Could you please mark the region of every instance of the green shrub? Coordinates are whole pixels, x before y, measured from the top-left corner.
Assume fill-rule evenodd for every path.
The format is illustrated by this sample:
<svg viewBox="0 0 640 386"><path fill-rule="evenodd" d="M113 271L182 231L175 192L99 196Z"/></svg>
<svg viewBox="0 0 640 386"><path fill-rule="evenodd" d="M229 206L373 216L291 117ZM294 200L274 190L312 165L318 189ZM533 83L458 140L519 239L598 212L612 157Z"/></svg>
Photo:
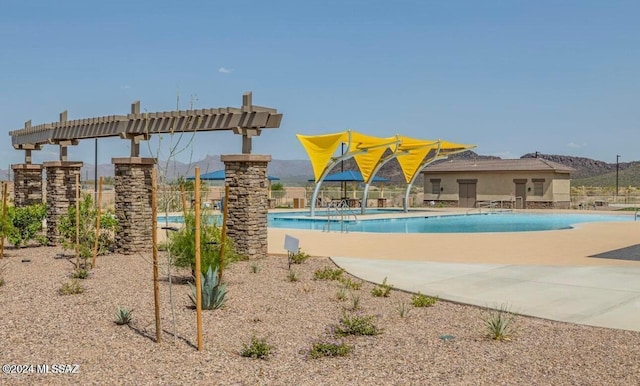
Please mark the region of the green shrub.
<svg viewBox="0 0 640 386"><path fill-rule="evenodd" d="M516 315L510 311L507 305L503 304L500 308L489 311L488 315L484 318L485 334L488 338L504 341L509 340L513 333L514 332L512 323L514 320Z"/></svg>
<svg viewBox="0 0 640 386"><path fill-rule="evenodd" d="M302 251L302 249L299 249L297 253L291 254L290 253L289 260L290 258L290 263L297 264L301 264L307 260L310 256L310 255Z"/></svg>
<svg viewBox="0 0 640 386"><path fill-rule="evenodd" d="M268 359L274 347L268 344L265 338L260 339L253 335L250 344L243 344L243 348L240 353L241 356L246 357L257 359Z"/></svg>
<svg viewBox="0 0 640 386"><path fill-rule="evenodd" d="M408 315L409 311L409 310L406 303L403 301L396 303L396 310L397 310L399 315L401 318L405 318Z"/></svg>
<svg viewBox="0 0 640 386"><path fill-rule="evenodd" d="M424 295L419 292L418 293L418 294L412 296L412 300L411 301L413 306L416 307L428 307L432 306L436 304L438 300L438 297L433 297Z"/></svg>
<svg viewBox="0 0 640 386"><path fill-rule="evenodd" d="M338 279L341 284L347 289L353 290L357 290L361 289L362 285L362 281L354 281L350 278L349 278L342 277Z"/></svg>
<svg viewBox="0 0 640 386"><path fill-rule="evenodd" d="M351 292L351 309L354 310L354 311L359 309L360 307L360 295L356 293Z"/></svg>
<svg viewBox="0 0 640 386"><path fill-rule="evenodd" d="M208 310L217 309L223 306L226 300L227 289L225 284L220 284L218 281L218 268L214 272L209 265L206 275L200 273L201 277L201 307ZM196 305L196 285L189 283L192 292L189 296L193 304Z"/></svg>
<svg viewBox="0 0 640 386"><path fill-rule="evenodd" d="M86 279L89 275L89 271L86 269L81 268L74 270L74 271L71 275L72 278L79 279Z"/></svg>
<svg viewBox="0 0 640 386"><path fill-rule="evenodd" d="M288 276L287 276L289 281L292 282L297 282L299 279L296 272L294 271L289 271Z"/></svg>
<svg viewBox="0 0 640 386"><path fill-rule="evenodd" d="M64 283L63 284L59 290L58 290L61 295L66 295L79 294L81 293L85 290L77 279L73 279L69 281Z"/></svg>
<svg viewBox="0 0 640 386"><path fill-rule="evenodd" d="M86 194L79 204L79 248L78 250L80 257L86 260L93 256L93 250L95 245L97 210L94 206L91 194ZM98 255L105 255L115 244L115 236L119 226L118 222L114 214L109 212L101 213L100 220L100 232L98 236ZM68 250L75 249L76 245L76 209L75 205L71 205L68 209L67 214L61 217L58 224L58 231L62 239L62 247Z"/></svg>
<svg viewBox="0 0 640 386"><path fill-rule="evenodd" d="M260 265L257 263L252 263L250 267L251 271L251 273L258 273L261 269Z"/></svg>
<svg viewBox="0 0 640 386"><path fill-rule="evenodd" d="M174 266L190 268L193 272L195 269L195 214L189 213L185 218L185 226L178 231L171 233L168 245L170 253L174 258ZM219 267L220 248L221 238L221 229L216 225L207 222L208 216L203 214L201 221L200 247L201 265L201 272L205 274L210 266L215 270ZM237 253L233 241L226 236L224 248L224 266L220 269L224 269L228 263L241 260L245 260L248 258Z"/></svg>
<svg viewBox="0 0 640 386"><path fill-rule="evenodd" d="M4 224L1 224L9 242L16 247L25 246L29 241L33 240L42 245L47 245L46 236L42 235L43 227L43 221L46 215L46 206L43 204L34 204L29 206L19 207L7 207L7 217Z"/></svg>
<svg viewBox="0 0 640 386"><path fill-rule="evenodd" d="M377 335L382 331L373 323L373 316L348 315L346 312L343 312L343 316L338 325L334 327L334 333L340 336L351 335L355 335L370 336Z"/></svg>
<svg viewBox="0 0 640 386"><path fill-rule="evenodd" d="M316 270L314 273L314 280L338 280L342 275L344 271L341 268L333 269L329 267L325 267L324 269L320 270Z"/></svg>
<svg viewBox="0 0 640 386"><path fill-rule="evenodd" d="M308 358L315 359L323 357L342 357L348 355L352 351L353 347L348 345L343 342L320 340L319 341L313 342L312 346L307 355Z"/></svg>
<svg viewBox="0 0 640 386"><path fill-rule="evenodd" d="M345 288L340 288L337 290L336 297L339 301L342 301L346 299L346 292Z"/></svg>
<svg viewBox="0 0 640 386"><path fill-rule="evenodd" d="M119 325L127 325L131 322L132 318L132 314L133 310L129 310L128 308L117 306L117 308L115 312L115 318L114 322Z"/></svg>
<svg viewBox="0 0 640 386"><path fill-rule="evenodd" d="M387 279L386 276L382 283L373 288L371 292L373 296L380 297L388 297L393 287L392 285L387 284Z"/></svg>

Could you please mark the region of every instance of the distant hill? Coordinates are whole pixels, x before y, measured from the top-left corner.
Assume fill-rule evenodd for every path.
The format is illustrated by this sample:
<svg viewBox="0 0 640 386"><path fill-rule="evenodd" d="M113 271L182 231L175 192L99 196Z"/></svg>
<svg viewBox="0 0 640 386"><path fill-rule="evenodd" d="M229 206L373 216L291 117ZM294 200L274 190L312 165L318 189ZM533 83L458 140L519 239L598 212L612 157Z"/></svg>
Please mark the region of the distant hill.
<svg viewBox="0 0 640 386"><path fill-rule="evenodd" d="M520 158L533 158L538 157L565 165L576 169L572 176L572 186L591 186L610 187L615 186L616 176L616 164L595 160L589 158L560 155L553 155L538 153L527 153ZM274 159L269 164L267 174L280 177L282 184L304 186L313 175L310 160L282 160ZM174 161L160 161L160 168L166 171L166 178L172 180L180 176L190 176L194 174L194 167L199 166L202 173L223 169L224 165L220 160L220 155L209 155L190 164ZM631 186L640 186L640 161L619 162L618 181L620 187ZM383 166L377 175L390 180L390 184L404 185L404 178L398 162L394 159ZM452 155L449 159L500 159L500 157L480 155L472 151ZM94 164L85 163L82 169L81 178L85 180L94 180ZM99 164L98 169L98 175L107 177L114 176L114 168L112 164ZM343 170L358 170L354 160L350 159L335 167L333 171L337 172ZM9 175L7 169L0 169L0 180L6 180ZM422 184L422 175L416 181L417 186Z"/></svg>

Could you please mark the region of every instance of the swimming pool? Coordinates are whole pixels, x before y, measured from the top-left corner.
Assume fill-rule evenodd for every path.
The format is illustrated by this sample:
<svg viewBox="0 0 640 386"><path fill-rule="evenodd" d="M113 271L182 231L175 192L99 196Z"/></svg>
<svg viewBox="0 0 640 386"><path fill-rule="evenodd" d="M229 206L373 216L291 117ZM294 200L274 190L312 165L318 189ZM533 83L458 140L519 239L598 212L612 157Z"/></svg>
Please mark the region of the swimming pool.
<svg viewBox="0 0 640 386"><path fill-rule="evenodd" d="M346 221L342 224L338 221L333 220L329 221L321 216L310 218L307 212L290 212L288 213L269 213L268 218L268 227L277 228L312 230L327 230L328 225L331 231L339 231L343 228L349 232L392 233L464 233L537 231L570 229L578 224L590 222L602 222L633 221L633 216L623 215L575 214L536 214L507 212L465 215L429 215L417 217L411 217L375 219L368 219L360 217L356 220ZM182 216L169 216L169 222L182 222ZM217 223L221 225L221 215L213 216ZM159 222L164 222L164 217L160 217Z"/></svg>

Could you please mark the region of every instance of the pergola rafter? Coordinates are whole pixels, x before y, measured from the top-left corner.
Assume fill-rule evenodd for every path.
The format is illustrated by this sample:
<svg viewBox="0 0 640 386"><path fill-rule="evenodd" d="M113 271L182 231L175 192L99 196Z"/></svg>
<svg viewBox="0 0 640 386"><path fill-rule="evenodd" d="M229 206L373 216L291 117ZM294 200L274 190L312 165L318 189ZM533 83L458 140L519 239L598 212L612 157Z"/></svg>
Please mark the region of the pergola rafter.
<svg viewBox="0 0 640 386"><path fill-rule="evenodd" d="M118 137L132 139L139 143L139 139L148 139L150 135L156 134L227 130L243 136L243 153L251 153L251 137L260 135L262 129L279 127L283 116L273 108L252 105L252 96L250 92L243 95L243 105L239 108L230 107L145 113L140 113L140 102L136 101L131 106L131 113L124 115L114 115L73 120L67 120L67 112L60 113L60 121L32 126L31 121L27 121L24 128L10 132L13 148L21 150L39 150L43 145L52 144L68 145L83 139Z"/></svg>

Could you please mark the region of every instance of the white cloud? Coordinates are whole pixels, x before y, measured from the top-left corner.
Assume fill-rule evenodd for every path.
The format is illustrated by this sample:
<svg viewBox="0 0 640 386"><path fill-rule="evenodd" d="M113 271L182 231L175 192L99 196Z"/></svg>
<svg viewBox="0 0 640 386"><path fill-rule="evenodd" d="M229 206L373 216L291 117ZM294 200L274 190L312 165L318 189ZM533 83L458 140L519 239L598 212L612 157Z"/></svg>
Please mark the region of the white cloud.
<svg viewBox="0 0 640 386"><path fill-rule="evenodd" d="M232 70L230 69L228 69L224 67L220 67L218 70L218 72L225 74L228 74L232 72Z"/></svg>
<svg viewBox="0 0 640 386"><path fill-rule="evenodd" d="M120 87L123 89L129 89L132 87L129 85L124 85Z"/></svg>
<svg viewBox="0 0 640 386"><path fill-rule="evenodd" d="M586 144L584 143L580 144L573 142L571 142L566 145L570 148L572 148L576 149L586 147Z"/></svg>

